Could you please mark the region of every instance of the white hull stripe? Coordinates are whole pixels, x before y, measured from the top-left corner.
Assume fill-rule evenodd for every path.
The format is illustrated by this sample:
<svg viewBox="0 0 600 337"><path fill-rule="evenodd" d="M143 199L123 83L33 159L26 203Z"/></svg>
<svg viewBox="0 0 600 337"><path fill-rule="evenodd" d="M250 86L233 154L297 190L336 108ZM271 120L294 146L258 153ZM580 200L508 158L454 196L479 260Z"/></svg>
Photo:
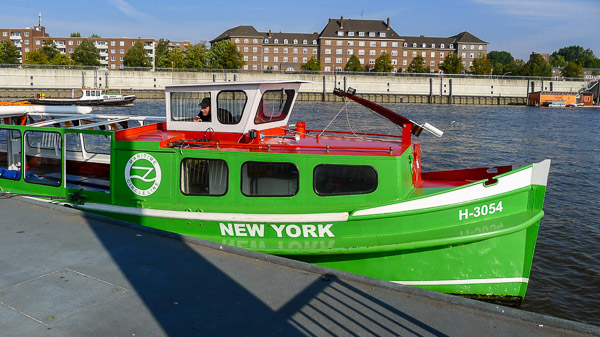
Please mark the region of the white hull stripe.
<svg viewBox="0 0 600 337"><path fill-rule="evenodd" d="M357 211L352 216L378 215L383 214L417 210L450 205L473 201L516 190L533 184L546 186L550 163L549 159L542 162L538 163L527 169L499 178L497 183L490 186L486 186L482 183L472 186L432 196L385 206L376 207Z"/></svg>
<svg viewBox="0 0 600 337"><path fill-rule="evenodd" d="M197 212L173 211L108 205L92 203L76 206L77 208L90 211L97 211L137 216L190 220L209 221L246 222L258 222L263 223L267 222L280 223L303 223L316 222L320 223L327 222L340 222L347 221L349 216L348 212L332 213L291 214L256 214L234 213L219 213Z"/></svg>
<svg viewBox="0 0 600 337"><path fill-rule="evenodd" d="M450 280L424 281L393 281L391 282L406 285L450 285L473 284L483 284L506 283L528 283L528 278L515 277L513 278L501 278L479 279Z"/></svg>

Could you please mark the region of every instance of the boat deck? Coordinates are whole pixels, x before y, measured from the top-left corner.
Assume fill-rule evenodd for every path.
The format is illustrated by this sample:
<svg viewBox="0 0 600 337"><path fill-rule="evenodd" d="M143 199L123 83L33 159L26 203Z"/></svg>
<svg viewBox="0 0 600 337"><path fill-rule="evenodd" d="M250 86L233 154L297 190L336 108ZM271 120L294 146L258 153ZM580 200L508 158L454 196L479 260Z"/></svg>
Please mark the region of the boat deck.
<svg viewBox="0 0 600 337"><path fill-rule="evenodd" d="M183 336L192 335L259 336L351 335L406 336L452 336L475 335L498 336L583 336L600 335L600 328L518 310L386 282L186 237L167 237L165 233L131 225L117 226L101 218L73 210L40 205L24 199L1 197L0 212L3 216L0 227L0 325L5 336Z"/></svg>

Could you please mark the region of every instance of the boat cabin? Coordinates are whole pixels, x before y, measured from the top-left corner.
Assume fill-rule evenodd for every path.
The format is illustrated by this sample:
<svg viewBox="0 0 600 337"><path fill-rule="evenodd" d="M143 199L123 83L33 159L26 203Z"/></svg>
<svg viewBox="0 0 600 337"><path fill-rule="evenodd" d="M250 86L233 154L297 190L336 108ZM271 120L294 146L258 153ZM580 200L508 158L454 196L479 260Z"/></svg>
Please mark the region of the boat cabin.
<svg viewBox="0 0 600 337"><path fill-rule="evenodd" d="M258 131L286 126L300 86L304 81L272 81L270 82L249 82L217 83L166 86L166 113L168 130L193 131L203 131L210 128L215 132L221 132L246 134L251 130ZM194 117L199 116L202 102L210 102L210 120L197 122Z"/></svg>

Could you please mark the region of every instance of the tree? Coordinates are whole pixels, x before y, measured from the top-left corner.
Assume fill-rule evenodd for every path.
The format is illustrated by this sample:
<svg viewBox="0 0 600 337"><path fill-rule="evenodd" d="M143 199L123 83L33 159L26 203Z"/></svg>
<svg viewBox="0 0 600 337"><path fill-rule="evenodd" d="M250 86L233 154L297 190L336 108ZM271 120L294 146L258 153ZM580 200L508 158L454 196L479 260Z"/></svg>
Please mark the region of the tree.
<svg viewBox="0 0 600 337"><path fill-rule="evenodd" d="M407 69L408 74L409 73L425 73L427 72L427 68L425 66L425 62L422 56L418 55L411 62Z"/></svg>
<svg viewBox="0 0 600 337"><path fill-rule="evenodd" d="M92 38L100 38L102 37L97 34L93 34L89 37Z"/></svg>
<svg viewBox="0 0 600 337"><path fill-rule="evenodd" d="M554 54L550 56L550 65L553 67L557 67L561 68L566 66L568 63L564 58L562 55L554 55Z"/></svg>
<svg viewBox="0 0 600 337"><path fill-rule="evenodd" d="M503 65L506 65L515 60L514 59L513 57L509 52L505 51L492 51L488 52L487 57L490 61L491 64L495 64L499 63Z"/></svg>
<svg viewBox="0 0 600 337"><path fill-rule="evenodd" d="M81 34L78 32L73 32L75 33L71 33L70 36L71 37L81 37Z"/></svg>
<svg viewBox="0 0 600 337"><path fill-rule="evenodd" d="M559 55L563 56L565 61L570 62L574 62L578 64L583 65L582 60L587 57L595 58L593 51L590 49L585 49L580 46L572 45L574 46L565 47L561 48L557 51L551 54L552 56Z"/></svg>
<svg viewBox="0 0 600 337"><path fill-rule="evenodd" d="M179 48L174 48L176 49L169 50L162 56L160 61L158 67L163 68L173 68L175 69L180 68L184 68L184 64L185 55L184 51Z"/></svg>
<svg viewBox="0 0 600 337"><path fill-rule="evenodd" d="M25 64L49 64L49 62L48 58L46 54L41 47L40 49L35 49L26 54L25 59Z"/></svg>
<svg viewBox="0 0 600 337"><path fill-rule="evenodd" d="M508 74L509 73L513 76L518 76L523 75L523 71L522 70L525 64L525 63L522 59L517 59L512 61L504 67L504 74Z"/></svg>
<svg viewBox="0 0 600 337"><path fill-rule="evenodd" d="M3 40L0 44L0 64L14 64L19 63L19 59L20 55L18 48L9 40Z"/></svg>
<svg viewBox="0 0 600 337"><path fill-rule="evenodd" d="M142 41L138 39L132 48L130 48L124 57L124 65L127 67L151 67L152 64L151 57L149 57L143 47Z"/></svg>
<svg viewBox="0 0 600 337"><path fill-rule="evenodd" d="M375 64L374 71L377 72L390 72L394 70L394 68L392 64L391 63L391 57L389 53L384 52L376 59Z"/></svg>
<svg viewBox="0 0 600 337"><path fill-rule="evenodd" d="M458 56L459 55L453 53L449 53L445 58L442 64L440 64L440 70L447 74L460 74L464 69L462 58Z"/></svg>
<svg viewBox="0 0 600 337"><path fill-rule="evenodd" d="M583 67L588 68L600 68L600 59L590 56L584 56L581 61L580 65Z"/></svg>
<svg viewBox="0 0 600 337"><path fill-rule="evenodd" d="M169 48L170 40L168 40L161 38L158 43L156 47L155 60L155 67L161 68L165 67L162 60L166 55L169 50Z"/></svg>
<svg viewBox="0 0 600 337"><path fill-rule="evenodd" d="M195 69L205 68L208 62L208 57L209 51L205 43L203 42L186 46L184 58L184 68Z"/></svg>
<svg viewBox="0 0 600 337"><path fill-rule="evenodd" d="M527 76L535 76L548 77L552 76L552 67L546 61L542 55L538 54L533 54L530 58L530 60L526 63L522 69L522 75Z"/></svg>
<svg viewBox="0 0 600 337"><path fill-rule="evenodd" d="M364 71L364 69L360 62L359 58L355 55L353 54L349 59L344 67L344 71L351 72L360 72Z"/></svg>
<svg viewBox="0 0 600 337"><path fill-rule="evenodd" d="M312 56L306 63L302 63L301 66L301 70L310 71L320 71L321 69L320 61L314 56Z"/></svg>
<svg viewBox="0 0 600 337"><path fill-rule="evenodd" d="M54 40L45 40L41 49L47 57L48 61L54 58L59 54L61 54L59 50L56 47L53 41Z"/></svg>
<svg viewBox="0 0 600 337"><path fill-rule="evenodd" d="M504 75L505 73L504 69L504 65L501 63L499 62L493 65L493 74L496 75Z"/></svg>
<svg viewBox="0 0 600 337"><path fill-rule="evenodd" d="M575 77L579 78L583 77L583 68L581 65L577 64L574 62L569 62L566 66L561 69L562 76L567 77Z"/></svg>
<svg viewBox="0 0 600 337"><path fill-rule="evenodd" d="M473 62L473 66L470 67L470 70L471 74L482 75L488 75L492 73L492 68L490 60L486 57L485 56L477 58Z"/></svg>
<svg viewBox="0 0 600 337"><path fill-rule="evenodd" d="M237 46L230 40L223 40L214 43L208 55L209 64L211 68L218 69L240 69L244 64L243 57L242 53L238 50Z"/></svg>
<svg viewBox="0 0 600 337"><path fill-rule="evenodd" d="M59 52L59 53L55 55L52 59L49 60L49 63L53 65L72 65L73 63L73 61L66 56L66 55Z"/></svg>
<svg viewBox="0 0 600 337"><path fill-rule="evenodd" d="M101 64L99 61L100 55L98 50L91 41L84 39L79 46L75 48L74 52L72 53L71 58L75 64L79 65L100 66Z"/></svg>

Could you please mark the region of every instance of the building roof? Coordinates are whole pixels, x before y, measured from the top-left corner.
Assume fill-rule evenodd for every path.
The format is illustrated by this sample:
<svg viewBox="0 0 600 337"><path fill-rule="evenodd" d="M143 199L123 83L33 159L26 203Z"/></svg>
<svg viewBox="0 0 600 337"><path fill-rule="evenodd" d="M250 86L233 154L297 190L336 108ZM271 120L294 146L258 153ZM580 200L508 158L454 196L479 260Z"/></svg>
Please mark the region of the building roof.
<svg viewBox="0 0 600 337"><path fill-rule="evenodd" d="M287 44L292 45L310 45L315 46L319 43L313 44L313 41L317 41L319 37L319 33L313 33L309 34L305 33L276 33L268 32L266 33L261 33L264 39L268 39L268 42L265 40L264 44L273 44L282 45L286 39L289 40ZM298 40L296 44L293 44L294 40ZM306 40L308 44L303 44L304 40ZM277 39L277 43L273 42Z"/></svg>
<svg viewBox="0 0 600 337"><path fill-rule="evenodd" d="M211 41L210 42L212 43L226 39L229 39L233 37L258 37L262 38L264 36L256 30L253 26L238 26L227 30Z"/></svg>
<svg viewBox="0 0 600 337"><path fill-rule="evenodd" d="M455 39L455 43L470 43L483 44L487 44L489 43L478 38L470 33L466 31L465 31L456 35L449 37Z"/></svg>
<svg viewBox="0 0 600 337"><path fill-rule="evenodd" d="M338 38L343 36L338 35L338 32L343 31L344 33L343 37L347 37L349 36L347 32L354 32L354 37L358 37L358 32L362 32L367 33L371 32L378 33L385 33L385 37L375 33L375 37L370 36L369 38L382 39L400 39L399 35L393 30L389 24L389 17L387 22L380 20L361 20L345 19L342 17L339 19L332 19L330 18L328 23L320 34L320 37L334 38Z"/></svg>
<svg viewBox="0 0 600 337"><path fill-rule="evenodd" d="M442 49L441 47L442 43L444 45L443 49L451 49L449 45L453 44L455 39L451 38L435 37L427 37L422 35L418 37L408 36L403 36L399 37L404 40L407 45L407 48L425 48L422 46L425 42L427 49L431 49L434 43L436 49ZM413 44L416 44L416 47L413 47Z"/></svg>

